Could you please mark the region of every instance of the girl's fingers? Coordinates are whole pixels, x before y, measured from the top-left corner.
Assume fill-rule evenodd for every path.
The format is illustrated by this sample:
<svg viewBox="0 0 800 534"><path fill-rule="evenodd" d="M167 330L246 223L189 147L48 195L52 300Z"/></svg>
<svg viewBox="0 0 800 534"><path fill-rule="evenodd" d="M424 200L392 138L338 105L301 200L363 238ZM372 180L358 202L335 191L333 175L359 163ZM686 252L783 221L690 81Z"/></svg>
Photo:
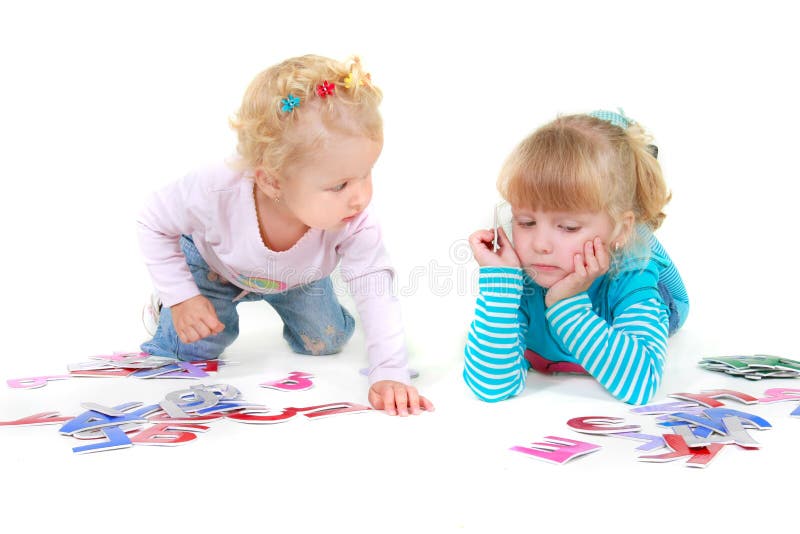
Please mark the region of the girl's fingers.
<svg viewBox="0 0 800 534"><path fill-rule="evenodd" d="M408 416L408 397L406 389L403 385L400 385L395 388L394 396L398 414L403 417Z"/></svg>
<svg viewBox="0 0 800 534"><path fill-rule="evenodd" d="M519 258L508 237L504 229L501 226L498 230L498 236L499 254L505 260L508 265L519 267L520 263Z"/></svg>
<svg viewBox="0 0 800 534"><path fill-rule="evenodd" d="M194 342L200 339L200 338L194 328L190 326L183 329L179 334L179 336L184 343L189 344Z"/></svg>
<svg viewBox="0 0 800 534"><path fill-rule="evenodd" d="M486 253L494 254L493 249L493 240L494 236L492 231L488 230L480 230L473 233L468 239L469 246L476 260L481 264L481 261L486 261L487 258Z"/></svg>
<svg viewBox="0 0 800 534"><path fill-rule="evenodd" d="M201 339L207 337L211 334L211 330L206 324L201 321L199 321L193 325L194 329L198 336L198 339Z"/></svg>
<svg viewBox="0 0 800 534"><path fill-rule="evenodd" d="M204 335L218 334L224 330L224 326L218 319L215 315L210 317L206 317L203 322L203 326L208 329L208 333Z"/></svg>
<svg viewBox="0 0 800 534"><path fill-rule="evenodd" d="M589 241L585 244L584 249L585 264L588 273L596 273L599 269L599 264L596 255L596 249L593 241Z"/></svg>
<svg viewBox="0 0 800 534"><path fill-rule="evenodd" d="M405 389L408 395L408 407L411 413L416 415L420 413L420 397L415 387L409 386Z"/></svg>
<svg viewBox="0 0 800 534"><path fill-rule="evenodd" d="M585 264L584 263L584 254L575 254L574 260L575 274L581 277L585 277L587 273Z"/></svg>
<svg viewBox="0 0 800 534"><path fill-rule="evenodd" d="M427 411L434 411L435 409L434 405L433 404L430 400L423 396L420 396L420 402L421 408Z"/></svg>
<svg viewBox="0 0 800 534"><path fill-rule="evenodd" d="M387 387L384 391L382 396L383 404L385 410L387 414L392 415L396 415L394 391L392 387Z"/></svg>
<svg viewBox="0 0 800 534"><path fill-rule="evenodd" d="M498 227L497 231L498 233L498 244L501 248L506 246L510 246L510 241L503 227Z"/></svg>
<svg viewBox="0 0 800 534"><path fill-rule="evenodd" d="M473 233L468 239L470 248L477 263L481 266L500 266L519 267L520 263L507 235L502 228L498 228L498 249L496 252L493 247L494 235L494 230L480 230Z"/></svg>
<svg viewBox="0 0 800 534"><path fill-rule="evenodd" d="M606 246L602 242L602 241L599 237L595 239L595 244L594 248L596 257L600 268L603 272L607 271L610 265L610 255Z"/></svg>
<svg viewBox="0 0 800 534"><path fill-rule="evenodd" d="M474 245L485 244L491 244L493 240L494 236L493 231L489 230L479 230L470 235L468 239L469 243Z"/></svg>

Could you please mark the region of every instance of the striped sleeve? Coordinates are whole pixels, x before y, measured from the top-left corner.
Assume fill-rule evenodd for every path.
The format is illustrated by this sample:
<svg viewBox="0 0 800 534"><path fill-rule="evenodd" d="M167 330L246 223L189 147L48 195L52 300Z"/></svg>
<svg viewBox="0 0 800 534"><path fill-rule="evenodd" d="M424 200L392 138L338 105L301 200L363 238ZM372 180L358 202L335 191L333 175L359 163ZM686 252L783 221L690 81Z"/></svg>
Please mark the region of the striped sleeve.
<svg viewBox="0 0 800 534"><path fill-rule="evenodd" d="M667 259L668 265L659 274L659 282L664 284L667 289L674 300L679 316L683 321L688 316L689 310L689 298L683 281L676 267L669 257L666 251L657 239L653 236L650 243L653 253Z"/></svg>
<svg viewBox="0 0 800 534"><path fill-rule="evenodd" d="M614 318L613 325L610 325L593 311L589 296L585 292L555 303L545 314L552 333L589 373L616 398L630 404L642 404L651 400L658 388L662 377L667 346L668 330L668 312L665 305L658 299L650 297L638 302L631 303Z"/></svg>
<svg viewBox="0 0 800 534"><path fill-rule="evenodd" d="M479 294L476 305L475 317L470 326L465 351L464 379L468 387L483 401L497 402L519 394L525 387L527 365L523 357L525 334L527 330L527 321L520 307L523 290L522 270L508 267L481 267L479 277Z"/></svg>

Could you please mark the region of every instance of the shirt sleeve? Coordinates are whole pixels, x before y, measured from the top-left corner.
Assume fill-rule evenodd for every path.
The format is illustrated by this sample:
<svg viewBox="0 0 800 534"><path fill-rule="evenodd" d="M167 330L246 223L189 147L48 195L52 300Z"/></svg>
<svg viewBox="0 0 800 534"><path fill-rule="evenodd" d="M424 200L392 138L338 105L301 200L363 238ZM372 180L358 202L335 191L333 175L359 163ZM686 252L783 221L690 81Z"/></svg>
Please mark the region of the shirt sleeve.
<svg viewBox="0 0 800 534"><path fill-rule="evenodd" d="M525 342L528 320L520 306L523 290L522 269L506 267L481 267L479 273L479 294L476 305L475 317L470 326L464 353L465 357L463 377L467 385L479 399L489 402L495 402L507 399L520 393L525 388L528 366L524 358Z"/></svg>
<svg viewBox="0 0 800 534"><path fill-rule="evenodd" d="M652 291L635 291L622 299L611 325L593 311L591 299L585 292L560 301L547 309L545 316L552 334L573 357L604 387L616 398L630 404L643 404L652 399L660 384L663 374L668 334L668 310L660 298L654 298Z"/></svg>
<svg viewBox="0 0 800 534"><path fill-rule="evenodd" d="M651 236L650 240L651 248L654 254L664 258L666 266L660 274L659 282L664 284L667 289L672 296L680 318L681 322L684 322L689 312L689 299L688 294L681 276L676 267L667 253L655 236Z"/></svg>
<svg viewBox="0 0 800 534"><path fill-rule="evenodd" d="M180 238L182 234L189 235L202 226L202 219L197 198L202 192L202 188L192 174L168 186L151 195L140 212L137 221L137 231L141 251L157 292L165 306L171 306L200 294L192 276L180 247Z"/></svg>
<svg viewBox="0 0 800 534"><path fill-rule="evenodd" d="M408 384L410 380L400 303L394 293L394 272L383 244L379 225L367 215L358 221L353 231L337 248L341 258L340 272L354 300L364 333L369 363L369 384L384 380L390 380Z"/></svg>

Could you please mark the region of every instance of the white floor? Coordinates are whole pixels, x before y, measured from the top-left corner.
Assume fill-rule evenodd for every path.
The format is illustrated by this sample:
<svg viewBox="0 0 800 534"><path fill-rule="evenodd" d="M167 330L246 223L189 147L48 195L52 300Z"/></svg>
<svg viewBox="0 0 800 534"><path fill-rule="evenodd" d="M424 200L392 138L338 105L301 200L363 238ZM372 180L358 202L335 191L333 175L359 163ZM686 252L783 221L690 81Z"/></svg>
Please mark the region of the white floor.
<svg viewBox="0 0 800 534"><path fill-rule="evenodd" d="M233 150L234 141L225 124L253 73L287 56L313 51L340 58L357 51L385 93L386 146L375 172L375 199L397 269L411 363L420 373L415 385L436 404L436 412L400 420L376 412L261 426L219 420L195 441L179 447L144 447L74 456L75 440L58 435L58 426L0 428L1 517L7 526L130 532L141 530L342 531L500 532L551 529L750 528L787 523L793 506L800 419L788 416L797 403L734 407L763 416L775 427L755 434L762 451L726 447L705 470L688 469L680 461L664 464L636 462L636 442L574 433L565 424L570 417L614 415L656 433L652 418L632 414L588 378L531 376L524 395L493 406L475 400L461 383L461 353L474 299L474 269L462 240L475 229L490 224L496 171L516 141L556 114L619 106L653 132L674 198L659 236L683 273L692 299L692 316L672 341L660 401L672 393L730 387L759 397L769 387L800 387L800 380L750 382L697 368L702 356L765 353L797 358L795 227L797 81L790 66L800 43L785 9L768 5L752 12L729 4L645 9L634 3L516 9L497 1L483 10L455 3L452 8L405 2L394 14L367 2L285 4L279 14L259 4L229 2L224 11L192 4L139 3L131 13L87 2L2 9L0 43L10 53L0 97L0 139L4 192L0 197L5 338L0 380L63 373L67 365L101 353L135 350L144 334L138 313L151 287L134 241L134 215L147 192ZM242 305L242 335L225 356L233 362L212 379L239 388L247 399L277 408L343 401L366 403L365 352L360 332L336 357L310 358L291 354L281 338L279 320L266 306ZM77 415L81 403L156 402L186 381L84 378L52 382L36 390L0 388L0 422L50 410ZM553 435L597 443L602 450L558 467L508 450ZM294 369L315 374L314 389L284 394L258 385Z"/></svg>

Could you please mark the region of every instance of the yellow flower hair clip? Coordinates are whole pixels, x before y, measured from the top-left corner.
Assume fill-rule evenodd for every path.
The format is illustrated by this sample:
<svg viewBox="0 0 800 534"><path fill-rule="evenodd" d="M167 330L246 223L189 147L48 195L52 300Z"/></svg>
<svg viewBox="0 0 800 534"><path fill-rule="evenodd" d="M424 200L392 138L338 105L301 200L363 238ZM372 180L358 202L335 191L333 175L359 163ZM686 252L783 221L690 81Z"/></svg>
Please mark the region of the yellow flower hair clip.
<svg viewBox="0 0 800 534"><path fill-rule="evenodd" d="M344 87L350 90L353 86L352 72L347 75L344 81ZM371 82L371 77L369 73L366 73L361 79L359 84L362 86L366 85L369 82Z"/></svg>

